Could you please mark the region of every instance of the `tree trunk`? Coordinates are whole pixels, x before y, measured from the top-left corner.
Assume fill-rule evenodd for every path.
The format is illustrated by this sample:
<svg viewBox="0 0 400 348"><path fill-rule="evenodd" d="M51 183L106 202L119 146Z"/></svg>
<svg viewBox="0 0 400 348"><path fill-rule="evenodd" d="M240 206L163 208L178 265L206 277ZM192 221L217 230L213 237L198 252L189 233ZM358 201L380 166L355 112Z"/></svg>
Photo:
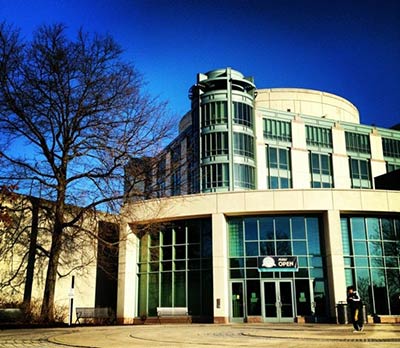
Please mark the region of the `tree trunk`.
<svg viewBox="0 0 400 348"><path fill-rule="evenodd" d="M41 311L41 317L44 322L54 322L54 309L55 289L57 277L57 270L60 256L62 249L62 240L64 216L66 185L64 184L59 184L58 195L55 205L54 228L53 226L52 240L48 264L46 280ZM62 178L66 178L65 173ZM61 181L65 184L65 179ZM62 172L66 173L66 170Z"/></svg>
<svg viewBox="0 0 400 348"><path fill-rule="evenodd" d="M53 231L51 248L49 258L47 273L44 292L42 305L41 310L41 317L43 321L48 322L54 322L54 308L55 288L57 276L57 270L61 248L62 227L60 223L56 223Z"/></svg>
<svg viewBox="0 0 400 348"><path fill-rule="evenodd" d="M24 293L24 298L23 302L25 307L29 307L30 306L32 290L34 275L34 271L36 254L37 240L38 233L39 207L39 200L35 197L31 197L30 201L32 206L32 216L31 229L29 250L25 284Z"/></svg>

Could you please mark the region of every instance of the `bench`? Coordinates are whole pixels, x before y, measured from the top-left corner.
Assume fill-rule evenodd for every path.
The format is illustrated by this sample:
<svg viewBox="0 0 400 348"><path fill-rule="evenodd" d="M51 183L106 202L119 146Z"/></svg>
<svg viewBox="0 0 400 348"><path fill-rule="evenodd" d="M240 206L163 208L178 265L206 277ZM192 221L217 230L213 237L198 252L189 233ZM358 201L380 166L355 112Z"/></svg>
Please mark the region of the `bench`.
<svg viewBox="0 0 400 348"><path fill-rule="evenodd" d="M77 307L76 310L76 322L74 323L79 323L80 325L80 319L92 319L99 320L103 321L107 323L112 323L116 321L114 313L112 309L108 307Z"/></svg>
<svg viewBox="0 0 400 348"><path fill-rule="evenodd" d="M168 317L166 318L181 319L185 319L187 323L188 322L191 322L191 316L189 315L188 308L186 307L157 307L157 314L160 325L161 323L161 318Z"/></svg>

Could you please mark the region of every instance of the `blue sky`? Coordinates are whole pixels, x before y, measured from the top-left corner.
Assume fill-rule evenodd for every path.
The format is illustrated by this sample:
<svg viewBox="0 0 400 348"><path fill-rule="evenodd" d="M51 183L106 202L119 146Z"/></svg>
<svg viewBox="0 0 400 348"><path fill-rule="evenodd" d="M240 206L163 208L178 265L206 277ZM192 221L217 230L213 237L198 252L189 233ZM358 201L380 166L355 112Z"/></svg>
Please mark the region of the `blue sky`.
<svg viewBox="0 0 400 348"><path fill-rule="evenodd" d="M180 116L191 108L187 91L196 81L196 73L229 66L248 76L254 76L257 88L290 87L309 88L330 92L346 98L359 108L362 124L373 124L387 128L400 122L400 40L400 0L213 0L55 0L51 1L37 0L0 0L0 18L21 28L24 35L28 37L39 24L61 22L70 28L71 34L82 26L86 31L110 34L124 47L126 60L132 60L147 82L146 88L150 93L168 101L171 112Z"/></svg>

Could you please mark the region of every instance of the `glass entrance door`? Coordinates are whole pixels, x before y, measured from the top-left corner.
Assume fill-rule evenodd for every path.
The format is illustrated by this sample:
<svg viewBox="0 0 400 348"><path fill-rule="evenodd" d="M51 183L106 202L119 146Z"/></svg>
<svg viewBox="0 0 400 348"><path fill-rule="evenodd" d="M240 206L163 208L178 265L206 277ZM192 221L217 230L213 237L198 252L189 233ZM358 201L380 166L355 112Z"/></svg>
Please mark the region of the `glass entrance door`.
<svg viewBox="0 0 400 348"><path fill-rule="evenodd" d="M241 282L232 282L231 285L231 321L235 322L243 322L244 320L244 298L243 283Z"/></svg>
<svg viewBox="0 0 400 348"><path fill-rule="evenodd" d="M294 318L293 291L292 280L269 280L263 282L263 286L262 288L263 292L262 296L263 300L263 313L264 321L279 322L292 322Z"/></svg>

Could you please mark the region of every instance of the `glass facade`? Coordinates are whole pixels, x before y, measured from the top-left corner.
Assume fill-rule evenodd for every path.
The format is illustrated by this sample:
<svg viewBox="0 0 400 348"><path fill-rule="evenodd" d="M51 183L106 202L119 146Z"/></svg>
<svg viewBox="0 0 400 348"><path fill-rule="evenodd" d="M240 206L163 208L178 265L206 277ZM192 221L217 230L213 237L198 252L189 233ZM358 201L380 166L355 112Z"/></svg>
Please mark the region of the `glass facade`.
<svg viewBox="0 0 400 348"><path fill-rule="evenodd" d="M332 148L332 133L331 129L306 125L306 139L307 145L312 146L314 146L326 148Z"/></svg>
<svg viewBox="0 0 400 348"><path fill-rule="evenodd" d="M333 178L331 158L331 154L326 154L310 152L309 155L310 166L311 180L311 188L329 188L333 187Z"/></svg>
<svg viewBox="0 0 400 348"><path fill-rule="evenodd" d="M368 313L382 315L400 315L400 303L399 298L400 290L400 219L391 217L382 217L372 216L368 217L358 216L341 216L341 226L344 260L345 265L346 285L355 285L360 293L363 301L366 304Z"/></svg>
<svg viewBox="0 0 400 348"><path fill-rule="evenodd" d="M139 286L138 307L138 315L157 316L156 308L160 306L165 307L188 307L190 315L203 321L212 319L213 313L212 305L213 291L212 266L212 247L211 224L210 219L196 219L169 223L170 224L146 233L140 239L140 249L138 267L138 282Z"/></svg>
<svg viewBox="0 0 400 348"><path fill-rule="evenodd" d="M400 158L400 140L393 139L387 138L382 138L382 142L383 152L384 156L387 157Z"/></svg>
<svg viewBox="0 0 400 348"><path fill-rule="evenodd" d="M206 127L212 125L225 124L228 122L227 101L218 101L206 103L201 106L202 114L202 122L201 126Z"/></svg>
<svg viewBox="0 0 400 348"><path fill-rule="evenodd" d="M280 140L282 141L291 142L292 138L292 135L291 126L290 122L278 120L268 119L264 118L263 121L264 133L264 137L268 139Z"/></svg>
<svg viewBox="0 0 400 348"><path fill-rule="evenodd" d="M269 146L268 145L266 149L267 163L267 176L268 186L270 189L274 189L291 188L291 171L290 154L290 150L286 148L280 148Z"/></svg>
<svg viewBox="0 0 400 348"><path fill-rule="evenodd" d="M366 189L372 188L371 175L370 164L368 159L364 159L350 158L349 163L350 161L350 172L351 178L352 188L368 188Z"/></svg>
<svg viewBox="0 0 400 348"><path fill-rule="evenodd" d="M229 189L229 168L228 163L218 163L216 164L203 165L202 176L202 184L203 190L213 190L217 188L224 188Z"/></svg>
<svg viewBox="0 0 400 348"><path fill-rule="evenodd" d="M252 129L253 129L253 123L254 125L253 116L253 109L250 105L243 103L233 101L233 119L234 123L244 125Z"/></svg>
<svg viewBox="0 0 400 348"><path fill-rule="evenodd" d="M350 152L371 154L370 153L371 151L370 147L370 143L369 136L365 134L354 133L345 131L346 150Z"/></svg>
<svg viewBox="0 0 400 348"><path fill-rule="evenodd" d="M229 246L229 278L234 285L241 281L244 285L244 296L246 303L244 316L263 316L268 317L268 303L272 295L265 290L271 287L275 288L275 284L264 284L268 282L289 282L293 292L293 306L296 310L291 319L296 315L314 315L324 317L328 315L327 310L328 302L326 288L326 280L325 259L319 216L256 216L252 217L228 218ZM297 272L259 272L258 257L273 256L297 256L299 267ZM284 289L287 284L283 286L277 286L278 291Z"/></svg>

